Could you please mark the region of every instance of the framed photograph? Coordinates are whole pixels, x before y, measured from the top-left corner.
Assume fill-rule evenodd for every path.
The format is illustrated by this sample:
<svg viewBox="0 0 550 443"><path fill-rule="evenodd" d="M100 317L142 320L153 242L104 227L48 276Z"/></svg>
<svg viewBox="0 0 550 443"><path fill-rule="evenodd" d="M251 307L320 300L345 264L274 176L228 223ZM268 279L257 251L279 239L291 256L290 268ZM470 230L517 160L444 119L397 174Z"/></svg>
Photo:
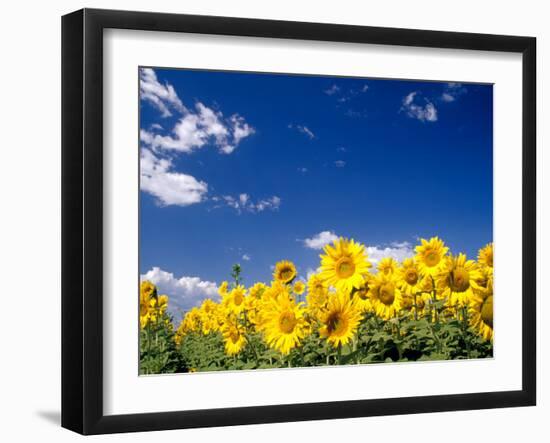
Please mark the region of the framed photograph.
<svg viewBox="0 0 550 443"><path fill-rule="evenodd" d="M62 426L83 434L93 434L536 405L536 397L536 231L535 78L536 43L535 38L232 18L84 9L62 17L62 241Z"/></svg>

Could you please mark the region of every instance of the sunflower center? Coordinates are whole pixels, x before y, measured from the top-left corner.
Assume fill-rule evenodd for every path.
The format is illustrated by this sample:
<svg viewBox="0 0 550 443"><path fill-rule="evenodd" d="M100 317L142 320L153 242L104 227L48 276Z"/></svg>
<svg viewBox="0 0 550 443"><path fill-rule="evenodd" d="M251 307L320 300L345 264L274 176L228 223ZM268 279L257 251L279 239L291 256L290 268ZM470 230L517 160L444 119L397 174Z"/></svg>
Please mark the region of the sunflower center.
<svg viewBox="0 0 550 443"><path fill-rule="evenodd" d="M347 319L343 318L340 312L334 312L329 315L327 322L327 329L329 334L339 336L344 334L347 329Z"/></svg>
<svg viewBox="0 0 550 443"><path fill-rule="evenodd" d="M146 303L140 303L140 314L141 316L145 316L147 313L148 312L147 305Z"/></svg>
<svg viewBox="0 0 550 443"><path fill-rule="evenodd" d="M293 270L290 268L282 268L280 272L280 279L285 282L290 281L294 276Z"/></svg>
<svg viewBox="0 0 550 443"><path fill-rule="evenodd" d="M285 311L287 312L283 312L279 318L279 324L280 330L284 333L289 334L293 332L295 327L297 323L297 320L293 312Z"/></svg>
<svg viewBox="0 0 550 443"><path fill-rule="evenodd" d="M488 296L484 301L482 306L481 309L481 317L484 323L488 324L492 329L493 327L493 296Z"/></svg>
<svg viewBox="0 0 550 443"><path fill-rule="evenodd" d="M319 291L316 298L317 304L322 305L323 305L326 303L327 299L327 295L325 291L323 290L324 291Z"/></svg>
<svg viewBox="0 0 550 443"><path fill-rule="evenodd" d="M449 281L451 289L456 292L463 292L467 290L470 286L469 281L469 273L464 269L459 267L452 271L450 275L450 281Z"/></svg>
<svg viewBox="0 0 550 443"><path fill-rule="evenodd" d="M357 290L357 294L360 299L363 300L363 301L368 299L368 287L366 286L362 286L361 288Z"/></svg>
<svg viewBox="0 0 550 443"><path fill-rule="evenodd" d="M234 295L234 303L236 306L240 306L243 303L244 299L243 294L240 292L239 292Z"/></svg>
<svg viewBox="0 0 550 443"><path fill-rule="evenodd" d="M235 329L232 329L229 335L232 342L233 343L237 343L240 337L240 336L239 332Z"/></svg>
<svg viewBox="0 0 550 443"><path fill-rule="evenodd" d="M405 272L405 276L404 277L406 282L410 285L414 285L417 283L418 279L418 273L413 269L409 269Z"/></svg>
<svg viewBox="0 0 550 443"><path fill-rule="evenodd" d="M382 303L388 306L393 304L395 297L395 288L394 284L390 282L385 284L380 287L379 294L379 298Z"/></svg>
<svg viewBox="0 0 550 443"><path fill-rule="evenodd" d="M407 310L411 308L413 304L413 302L412 297L406 296L407 297L403 297L402 304L402 308L406 309Z"/></svg>
<svg viewBox="0 0 550 443"><path fill-rule="evenodd" d="M347 278L351 276L355 273L355 265L353 261L350 257L341 257L336 264L336 272L339 278Z"/></svg>
<svg viewBox="0 0 550 443"><path fill-rule="evenodd" d="M440 257L438 253L433 250L429 250L425 256L425 262L427 266L432 267L436 266L440 261Z"/></svg>

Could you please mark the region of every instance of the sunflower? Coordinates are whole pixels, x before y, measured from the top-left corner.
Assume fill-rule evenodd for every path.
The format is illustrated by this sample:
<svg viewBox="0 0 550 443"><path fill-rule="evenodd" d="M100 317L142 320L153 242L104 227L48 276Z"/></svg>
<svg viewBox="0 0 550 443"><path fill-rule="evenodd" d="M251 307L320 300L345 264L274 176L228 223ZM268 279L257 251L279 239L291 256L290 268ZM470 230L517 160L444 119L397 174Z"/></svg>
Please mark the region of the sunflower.
<svg viewBox="0 0 550 443"><path fill-rule="evenodd" d="M297 273L295 265L291 261L283 260L276 263L275 269L273 275L274 279L279 282L286 284L290 283L296 277Z"/></svg>
<svg viewBox="0 0 550 443"><path fill-rule="evenodd" d="M368 312L372 311L372 303L371 305L369 290L370 292L370 282L373 276L369 274L365 276L363 284L359 288L352 290L352 298L354 302L362 312Z"/></svg>
<svg viewBox="0 0 550 443"><path fill-rule="evenodd" d="M321 255L321 268L320 277L324 280L327 285L335 287L336 289L350 293L352 288L359 288L363 283L363 276L367 274L371 265L367 258L364 245L348 239L340 238L339 240L335 240L333 244L325 246L324 251L327 255Z"/></svg>
<svg viewBox="0 0 550 443"><path fill-rule="evenodd" d="M190 311L188 311L178 327L177 334L183 336L191 332L198 332L200 329L200 325L201 321L200 316L200 312L197 307L193 307Z"/></svg>
<svg viewBox="0 0 550 443"><path fill-rule="evenodd" d="M391 275L397 270L398 264L393 258L389 257L386 257L381 259L377 266L378 271L383 274L386 275Z"/></svg>
<svg viewBox="0 0 550 443"><path fill-rule="evenodd" d="M305 283L302 281L297 281L294 285L293 289L296 294L300 295L304 293L305 289Z"/></svg>
<svg viewBox="0 0 550 443"><path fill-rule="evenodd" d="M298 304L291 298L280 297L276 300L272 300L265 304L263 308L261 323L258 328L263 332L266 343L272 348L287 356L293 348L299 345L301 340L306 336L308 330L308 326L304 316L304 309L302 303Z"/></svg>
<svg viewBox="0 0 550 443"><path fill-rule="evenodd" d="M311 274L309 278L307 283L307 287L308 293L313 293L318 291L322 292L326 291L327 287L323 279L320 278L318 274Z"/></svg>
<svg viewBox="0 0 550 443"><path fill-rule="evenodd" d="M493 249L493 243L489 243L484 247L479 250L478 257L478 262L482 265L488 267L492 269L493 267L494 254Z"/></svg>
<svg viewBox="0 0 550 443"><path fill-rule="evenodd" d="M395 276L389 276L379 273L371 280L370 293L370 298L373 309L379 317L388 320L396 316L402 307L403 301L402 294Z"/></svg>
<svg viewBox="0 0 550 443"><path fill-rule="evenodd" d="M339 347L348 343L353 337L357 329L362 318L362 314L360 309L357 304L353 302L348 293L340 290L335 293L330 295L326 310L323 311L320 319L322 324L319 330L320 335L326 339L333 347Z"/></svg>
<svg viewBox="0 0 550 443"><path fill-rule="evenodd" d="M307 306L308 311L315 315L317 312L325 307L328 300L328 289L323 280L316 274L312 274L309 278L307 285L308 291L306 296Z"/></svg>
<svg viewBox="0 0 550 443"><path fill-rule="evenodd" d="M149 311L149 320L156 323L158 318L162 316L166 312L168 305L168 295L161 295L156 298L151 298L149 301L150 308Z"/></svg>
<svg viewBox="0 0 550 443"><path fill-rule="evenodd" d="M261 298L261 297L263 293L266 289L266 285L264 283L258 282L253 285L253 286L249 288L249 295L254 298Z"/></svg>
<svg viewBox="0 0 550 443"><path fill-rule="evenodd" d="M246 319L253 325L257 324L259 319L258 315L261 307L261 299L257 298L250 294L245 298L244 307L244 311L246 315Z"/></svg>
<svg viewBox="0 0 550 443"><path fill-rule="evenodd" d="M203 334L207 335L218 330L219 330L219 320L218 322L219 314L218 310L219 305L211 299L205 299L201 305L200 310L200 320Z"/></svg>
<svg viewBox="0 0 550 443"><path fill-rule="evenodd" d="M479 275L475 276L474 280L475 284L471 285L474 287L474 291L480 292L479 291L483 292L492 291L493 283L493 269L486 266L478 266Z"/></svg>
<svg viewBox="0 0 550 443"><path fill-rule="evenodd" d="M140 325L141 329L144 329L147 325L149 321L150 317L150 301L146 293L142 291L140 293Z"/></svg>
<svg viewBox="0 0 550 443"><path fill-rule="evenodd" d="M157 296L157 291L156 286L149 281L145 280L141 282L140 287L140 295L147 299L154 298L158 297Z"/></svg>
<svg viewBox="0 0 550 443"><path fill-rule="evenodd" d="M491 282L485 290L475 290L469 302L468 309L468 313L470 324L485 340L492 341L494 336L493 327L493 288Z"/></svg>
<svg viewBox="0 0 550 443"><path fill-rule="evenodd" d="M437 237L433 237L428 241L421 238L421 245L417 245L415 249L417 254L416 259L420 270L422 274L434 277L438 274L443 264L443 259L448 252L449 248L445 246L444 242Z"/></svg>
<svg viewBox="0 0 550 443"><path fill-rule="evenodd" d="M266 301L273 299L277 299L281 295L285 297L288 296L288 289L286 285L276 280L272 282L271 286L267 287L263 292L261 296L261 300Z"/></svg>
<svg viewBox="0 0 550 443"><path fill-rule="evenodd" d="M463 307L467 305L473 294L472 288L477 287L476 280L483 278L476 263L472 260L467 260L466 255L461 253L457 256L447 256L443 261L443 265L440 272L436 278L436 286L441 292L443 297L447 298L447 302L450 306L457 307Z"/></svg>
<svg viewBox="0 0 550 443"><path fill-rule="evenodd" d="M221 297L225 297L227 295L228 291L228 287L229 285L227 281L223 281L221 285L219 286L218 291L218 292Z"/></svg>
<svg viewBox="0 0 550 443"><path fill-rule="evenodd" d="M397 275L399 286L403 293L407 295L411 295L415 292L419 290L419 287L422 280L422 276L418 266L413 258L407 258L402 262L402 266L397 270Z"/></svg>
<svg viewBox="0 0 550 443"><path fill-rule="evenodd" d="M243 328L235 322L227 321L222 327L222 335L224 340L225 350L226 354L230 356L238 354L244 347L247 342Z"/></svg>
<svg viewBox="0 0 550 443"><path fill-rule="evenodd" d="M245 287L241 285L237 285L237 286L228 293L227 293L222 302L225 308L234 313L238 314L242 312L245 306L245 302L246 292Z"/></svg>

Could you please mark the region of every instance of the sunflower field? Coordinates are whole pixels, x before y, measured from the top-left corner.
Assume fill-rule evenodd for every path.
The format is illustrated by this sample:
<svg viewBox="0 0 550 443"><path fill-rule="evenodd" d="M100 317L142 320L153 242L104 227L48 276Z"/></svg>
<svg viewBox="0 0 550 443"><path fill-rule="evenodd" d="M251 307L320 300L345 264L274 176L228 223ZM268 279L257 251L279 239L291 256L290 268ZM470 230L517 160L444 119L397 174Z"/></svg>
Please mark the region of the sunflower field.
<svg viewBox="0 0 550 443"><path fill-rule="evenodd" d="M149 281L142 281L140 288L140 373L144 374L272 368L478 358L493 357L493 243L480 249L477 260L468 260L464 254L453 255L441 239L434 237L429 240L422 239L415 249L416 255L400 263L389 257L380 260L375 271L369 259L365 246L351 239L341 238L324 247L317 273L309 276L307 282L298 276L295 264L286 260L276 263L271 283L259 282L247 288L242 284L240 265L234 265L231 281L224 281L219 287L220 301L207 299L187 312L177 327L167 311L169 300L167 296L158 294L155 286Z"/></svg>

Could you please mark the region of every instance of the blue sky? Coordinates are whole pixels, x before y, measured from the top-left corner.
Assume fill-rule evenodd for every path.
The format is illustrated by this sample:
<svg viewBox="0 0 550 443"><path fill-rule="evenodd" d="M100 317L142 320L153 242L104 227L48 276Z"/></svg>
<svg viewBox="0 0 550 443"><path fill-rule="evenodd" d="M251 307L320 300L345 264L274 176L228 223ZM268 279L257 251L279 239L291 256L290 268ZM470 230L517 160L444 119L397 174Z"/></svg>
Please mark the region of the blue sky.
<svg viewBox="0 0 550 443"><path fill-rule="evenodd" d="M418 237L442 236L453 252L475 257L479 248L492 240L492 102L492 85L439 82L157 69L140 69L140 273L158 284L161 290L172 295L178 308L186 309L203 297L214 295L216 284L228 278L233 263L242 264L245 283L270 280L273 264L280 259L294 260L302 277L318 266L321 245L335 236L351 237L367 245L374 260L388 254L400 259L410 254Z"/></svg>

